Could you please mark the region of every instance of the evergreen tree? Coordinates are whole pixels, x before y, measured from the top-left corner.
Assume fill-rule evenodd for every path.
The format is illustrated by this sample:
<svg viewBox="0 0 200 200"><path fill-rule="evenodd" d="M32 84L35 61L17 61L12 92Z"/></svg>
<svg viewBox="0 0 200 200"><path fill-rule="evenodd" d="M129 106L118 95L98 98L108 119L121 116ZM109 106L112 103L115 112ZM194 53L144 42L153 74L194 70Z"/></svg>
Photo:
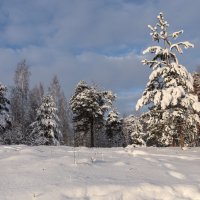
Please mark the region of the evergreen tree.
<svg viewBox="0 0 200 200"><path fill-rule="evenodd" d="M103 91L99 90L96 86L88 86L86 82L84 81L80 81L77 86L75 92L74 96L71 98L70 102L71 110L72 108L74 126L75 138L75 145L77 146L82 145L92 147L100 145L100 141L97 141L97 138L101 139L102 135L101 134L98 138L97 133L98 131L103 129L104 123L104 115L106 111L110 108L115 98L111 91Z"/></svg>
<svg viewBox="0 0 200 200"><path fill-rule="evenodd" d="M50 86L49 88L49 92L52 96L56 105L57 111L57 115L58 115L60 120L59 123L59 127L61 131L61 133L59 137L59 142L62 143L67 144L69 143L68 138L69 140L71 130L70 129L70 121L68 104L67 100L63 91L61 91L61 88L60 83L57 77L58 76L54 76Z"/></svg>
<svg viewBox="0 0 200 200"><path fill-rule="evenodd" d="M59 120L57 115L56 114L56 110L55 104L53 100L52 96L49 95L43 98L41 106L38 108L37 113L36 121L31 124L31 126L33 129L32 134L31 132L32 140L32 144L37 145L58 145L59 143L58 138L59 140L60 131L58 128L58 122Z"/></svg>
<svg viewBox="0 0 200 200"><path fill-rule="evenodd" d="M192 74L194 81L193 85L194 87L194 92L198 97L198 101L200 101L200 73L195 72L197 73Z"/></svg>
<svg viewBox="0 0 200 200"><path fill-rule="evenodd" d="M141 119L132 115L128 116L129 117L124 118L123 123L123 132L125 139L126 143L126 147L128 145L133 145L137 147L138 146L146 146L146 141L145 143L146 135L143 131L144 127L143 129L142 121Z"/></svg>
<svg viewBox="0 0 200 200"><path fill-rule="evenodd" d="M170 119L169 117L172 116L166 111L167 112L161 111L154 111L150 110L152 111L146 113L142 115L142 118L145 118L147 121L147 134L145 138L146 138L146 145L149 146L156 146L160 147L172 145L173 141L174 143L176 142L177 144L177 136L175 133L174 126L175 120L172 124L173 118Z"/></svg>
<svg viewBox="0 0 200 200"><path fill-rule="evenodd" d="M111 110L108 115L107 117L106 124L106 133L108 140L108 146L111 147L116 147L123 146L125 141L124 140L122 129L122 120L119 119L119 113L115 110Z"/></svg>
<svg viewBox="0 0 200 200"><path fill-rule="evenodd" d="M200 73L198 72L197 72L193 74L194 84L193 82L194 89L194 93L198 96L198 100L200 103ZM199 147L200 143L200 124L198 124L198 137L197 144Z"/></svg>
<svg viewBox="0 0 200 200"><path fill-rule="evenodd" d="M8 106L10 103L6 96L7 90L6 86L0 83L0 143L5 144L9 144L11 143L10 139L6 133L6 130L10 128L11 126L11 120L9 114L9 110Z"/></svg>
<svg viewBox="0 0 200 200"><path fill-rule="evenodd" d="M149 135L152 139L153 134L154 135L162 134L162 141L164 146L174 145L176 144L182 146L185 144L195 145L197 130L197 123L199 123L199 118L197 113L200 111L200 107L197 96L194 95L193 80L191 75L184 66L180 65L174 51L181 53L183 54L182 47L186 48L193 47L193 45L187 41L185 42L171 43L170 38L175 39L184 32L182 30L168 35L167 29L169 25L164 19L162 12L158 16L158 22L155 27L149 26L153 40L158 42L163 41L163 46L152 46L147 48L143 53L151 53L155 54L152 60L142 60L143 64L150 66L153 70L150 76L145 90L141 99L137 103L136 108L137 110L144 105L149 105L150 113L149 124ZM155 125L152 131L152 124Z"/></svg>
<svg viewBox="0 0 200 200"><path fill-rule="evenodd" d="M60 120L60 115L61 109L62 109L60 104L61 94L61 87L58 79L56 75L53 78L49 88L49 93L52 97L54 102L55 102L56 110L57 108L56 113L59 117ZM59 138L58 139L61 144L63 140L62 132L60 132ZM58 123L58 126L61 131L61 129L62 125L61 123L61 119Z"/></svg>

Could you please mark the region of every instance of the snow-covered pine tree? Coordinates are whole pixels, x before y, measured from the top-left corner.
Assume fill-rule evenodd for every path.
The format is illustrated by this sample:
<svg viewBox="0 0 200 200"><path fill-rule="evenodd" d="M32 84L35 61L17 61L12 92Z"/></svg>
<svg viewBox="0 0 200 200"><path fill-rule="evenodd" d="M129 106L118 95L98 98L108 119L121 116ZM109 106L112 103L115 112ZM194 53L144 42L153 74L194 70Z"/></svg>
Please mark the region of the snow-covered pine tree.
<svg viewBox="0 0 200 200"><path fill-rule="evenodd" d="M108 115L107 117L106 124L106 134L108 139L108 143L109 147L119 147L124 145L125 141L124 137L122 130L122 121L119 117L119 113L115 110L111 110Z"/></svg>
<svg viewBox="0 0 200 200"><path fill-rule="evenodd" d="M61 89L60 81L59 80L57 76L55 75L53 78L49 88L49 92L52 96L56 105L57 110L57 114L60 120L59 125L61 132L59 142L65 144L69 144L70 141L68 141L70 138L71 134L70 123L69 108L69 104L66 97L65 96L64 92Z"/></svg>
<svg viewBox="0 0 200 200"><path fill-rule="evenodd" d="M194 93L198 96L198 100L200 103L200 72L196 72L192 74L194 81L193 85L194 87ZM198 124L198 140L197 143L199 147L200 144L200 124ZM199 115L200 117L200 114Z"/></svg>
<svg viewBox="0 0 200 200"><path fill-rule="evenodd" d="M9 139L5 133L6 129L8 129L11 125L11 120L9 114L9 110L8 106L10 103L6 96L7 88L6 86L0 83L0 143L4 144L8 144L10 143Z"/></svg>
<svg viewBox="0 0 200 200"><path fill-rule="evenodd" d="M31 126L33 129L32 134L31 132L32 140L32 145L59 145L59 143L58 138L60 134L60 130L58 128L58 123L59 119L56 113L57 108L56 110L55 104L51 95L46 95L48 96L43 97L42 103L40 107L38 108L37 113L36 121L31 124Z"/></svg>
<svg viewBox="0 0 200 200"><path fill-rule="evenodd" d="M82 145L85 146L92 147L101 145L101 141L103 133L102 132L99 136L98 133L104 126L104 115L106 111L108 111L112 104L115 98L115 97L111 91L102 91L95 86L90 86L84 81L80 81L76 87L74 96L72 97L70 101L70 105L73 115L74 128L75 138L75 145L78 146Z"/></svg>
<svg viewBox="0 0 200 200"><path fill-rule="evenodd" d="M147 147L148 146L157 146L159 147L168 146L172 143L173 139L174 129L174 125L169 117L170 116L168 112L155 111L150 110L150 111L145 113L140 117L146 120L146 132L144 133L147 133L145 139ZM174 139L177 140L176 135L174 135Z"/></svg>
<svg viewBox="0 0 200 200"><path fill-rule="evenodd" d="M200 110L200 105L197 97L194 93L193 83L193 79L191 75L184 66L180 65L174 51L183 54L182 48L189 48L194 46L189 41L173 43L169 39L176 39L184 32L181 30L168 35L167 31L169 24L165 20L162 12L158 16L158 22L155 27L148 25L151 31L151 35L154 41L158 42L163 41L163 46L152 46L147 48L143 53L151 53L155 54L152 60L142 60L143 64L150 66L153 70L150 76L145 90L141 99L138 100L136 107L137 110L144 105L150 105L150 123L157 124L153 132L150 129L150 135L160 133L161 131L164 145L171 145L176 143L182 147L186 143L191 145L195 143L197 130L197 123L200 123L198 113ZM163 126L157 125L163 122ZM164 134L168 132L167 136Z"/></svg>
<svg viewBox="0 0 200 200"><path fill-rule="evenodd" d="M61 94L61 88L60 83L57 76L55 75L52 80L51 84L49 88L49 93L52 97L54 102L55 102L55 105L57 109L56 113L58 116L60 120L58 124L59 129L61 130L62 128L62 124L61 120L60 115L61 110L65 108L61 108L60 104ZM63 143L63 129L60 133L60 135L58 139L60 143Z"/></svg>
<svg viewBox="0 0 200 200"><path fill-rule="evenodd" d="M198 72L196 72L192 74L194 81L193 85L194 87L194 92L198 97L198 101L200 101L200 73Z"/></svg>
<svg viewBox="0 0 200 200"><path fill-rule="evenodd" d="M142 122L140 118L133 115L127 116L129 117L124 118L123 123L123 133L125 137L126 145L132 145L137 147L140 146L146 146L145 139L146 134L144 133L143 132L143 127Z"/></svg>

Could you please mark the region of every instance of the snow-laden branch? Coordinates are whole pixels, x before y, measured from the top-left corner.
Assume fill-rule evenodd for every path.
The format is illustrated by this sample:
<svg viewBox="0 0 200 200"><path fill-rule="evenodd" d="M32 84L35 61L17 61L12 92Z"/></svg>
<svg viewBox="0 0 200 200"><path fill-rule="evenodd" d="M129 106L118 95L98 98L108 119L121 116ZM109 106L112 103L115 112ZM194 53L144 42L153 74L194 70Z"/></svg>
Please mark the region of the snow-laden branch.
<svg viewBox="0 0 200 200"><path fill-rule="evenodd" d="M179 37L183 32L183 30L179 30L181 31L177 31L173 33L170 35L169 34L169 38L170 36L174 38L175 39Z"/></svg>
<svg viewBox="0 0 200 200"><path fill-rule="evenodd" d="M183 52L182 48L180 47L182 46L186 49L190 48L194 48L194 44L191 43L187 41L183 42L181 42L173 44L170 46L170 50L176 49L178 52L182 54Z"/></svg>
<svg viewBox="0 0 200 200"><path fill-rule="evenodd" d="M162 49L163 51L162 47L158 46L153 46L149 47L143 51L143 54L150 53L155 53L156 55L161 52Z"/></svg>

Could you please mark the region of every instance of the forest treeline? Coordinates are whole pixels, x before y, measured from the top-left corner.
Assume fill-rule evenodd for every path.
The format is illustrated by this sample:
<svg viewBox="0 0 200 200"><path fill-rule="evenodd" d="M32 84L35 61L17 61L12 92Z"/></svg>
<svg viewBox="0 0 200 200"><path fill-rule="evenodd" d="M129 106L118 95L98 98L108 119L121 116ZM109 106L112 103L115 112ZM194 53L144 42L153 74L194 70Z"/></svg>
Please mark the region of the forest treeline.
<svg viewBox="0 0 200 200"><path fill-rule="evenodd" d="M131 115L123 118L121 118L117 110L113 105L117 98L112 91L106 91L94 84L89 86L85 81L80 81L76 86L74 94L68 101L60 85L59 78L55 75L47 89L45 89L42 83L30 88L31 71L26 61L24 60L17 65L14 77L14 85L8 88L2 84L0 86L0 143L6 145L14 144L37 145L63 145L95 147L124 147L128 145L143 146L179 146L179 137L177 136L176 141L168 144L164 141L158 141L162 136L163 130L163 125L159 127L159 123L149 123L150 116L149 112L144 113L140 116ZM194 85L194 91L200 101L200 73L193 73ZM200 129L198 127L198 138L195 143L186 140L187 145L199 146Z"/></svg>
<svg viewBox="0 0 200 200"><path fill-rule="evenodd" d="M155 146L159 147L176 146L200 146L200 73L194 73L191 75L183 65L179 64L176 53L183 53L183 49L193 48L195 46L187 41L173 43L173 39L177 39L183 32L183 30L168 34L167 30L169 25L164 18L163 13L159 13L157 17L158 21L155 26L148 25L152 39L157 43L161 42L161 46L151 46L142 52L145 54L150 52L154 57L150 60L145 59L141 62L152 69L148 82L142 96L138 101L136 105L136 111L144 106L148 106L148 111L138 116L131 115L124 118L120 118L117 108L113 104L117 97L112 91L102 89L98 86L94 84L90 85L82 80L77 85L71 98L67 100L63 91L60 85L58 77L54 76L48 88L44 90L44 86L40 83L31 89L30 84L30 79L31 73L25 60L21 61L17 66L14 78L14 85L9 88L0 83L0 144L50 145L66 145L96 147L124 147L128 145L141 146Z"/></svg>

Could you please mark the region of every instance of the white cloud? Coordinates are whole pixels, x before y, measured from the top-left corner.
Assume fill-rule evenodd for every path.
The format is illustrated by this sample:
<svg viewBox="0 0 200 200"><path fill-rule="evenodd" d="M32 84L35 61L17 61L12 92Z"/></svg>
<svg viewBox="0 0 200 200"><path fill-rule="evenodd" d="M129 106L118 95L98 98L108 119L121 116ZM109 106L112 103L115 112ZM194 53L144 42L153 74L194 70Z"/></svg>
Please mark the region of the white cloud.
<svg viewBox="0 0 200 200"><path fill-rule="evenodd" d="M169 22L172 30L185 29L183 39L192 40L196 41L195 49L189 50L192 52L186 52L181 58L180 62L189 66L189 70L194 70L199 63L199 43L200 27L197 26L200 15L199 10L200 2L196 0L183 2L182 0L174 1L170 0L166 3L160 0L147 1L107 0L98 0L94 1L86 0L82 1L78 0L68 1L42 0L19 0L7 1L7 0L0 3L0 80L8 84L11 84L15 68L18 62L22 59L27 59L32 71L32 83L34 84L41 80L47 84L55 73L59 75L65 92L70 96L73 92L73 88L81 78L89 82L94 81L98 83L106 89L111 89L120 95L123 91L125 96L130 90L134 96L139 96L135 91L144 87L148 79L149 70L140 63L140 51L148 46L151 42L148 31L147 24L154 24L159 11L164 11ZM119 106L126 111L132 106L133 98L123 98L119 96Z"/></svg>

